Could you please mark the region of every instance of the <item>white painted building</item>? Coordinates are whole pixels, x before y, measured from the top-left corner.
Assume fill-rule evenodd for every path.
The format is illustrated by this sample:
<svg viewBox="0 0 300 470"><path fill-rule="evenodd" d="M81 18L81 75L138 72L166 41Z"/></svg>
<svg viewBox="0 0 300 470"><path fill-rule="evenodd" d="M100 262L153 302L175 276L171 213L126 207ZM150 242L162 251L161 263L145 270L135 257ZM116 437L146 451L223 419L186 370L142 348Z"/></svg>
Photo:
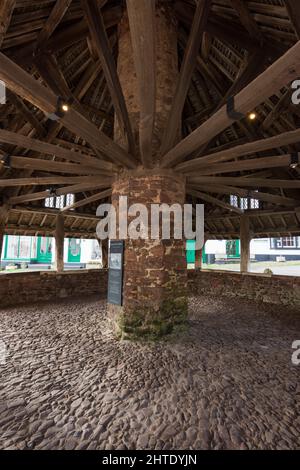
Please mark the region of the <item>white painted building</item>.
<svg viewBox="0 0 300 470"><path fill-rule="evenodd" d="M251 258L257 261L275 261L279 258L284 258L287 260L300 260L300 237L282 237L280 238L272 238L252 239L250 246L250 250ZM240 245L239 240L230 241L222 240L207 240L205 247L205 255L215 255L215 259L218 260L240 258Z"/></svg>

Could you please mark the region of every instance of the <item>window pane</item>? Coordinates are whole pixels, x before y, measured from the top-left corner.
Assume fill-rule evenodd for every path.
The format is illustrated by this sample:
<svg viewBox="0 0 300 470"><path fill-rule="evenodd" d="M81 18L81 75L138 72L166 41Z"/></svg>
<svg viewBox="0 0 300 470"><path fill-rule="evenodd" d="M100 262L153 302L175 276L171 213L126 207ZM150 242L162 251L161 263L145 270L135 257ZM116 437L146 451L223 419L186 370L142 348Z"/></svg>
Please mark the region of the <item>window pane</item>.
<svg viewBox="0 0 300 470"><path fill-rule="evenodd" d="M18 236L8 236L7 245L7 258L14 259L18 258L18 254L19 238Z"/></svg>
<svg viewBox="0 0 300 470"><path fill-rule="evenodd" d="M64 204L65 200L65 196L63 194L62 196L56 197L56 208L59 209L63 209L65 207Z"/></svg>
<svg viewBox="0 0 300 470"><path fill-rule="evenodd" d="M75 198L74 194L67 194L66 199L66 207L68 207L74 204L75 200Z"/></svg>
<svg viewBox="0 0 300 470"><path fill-rule="evenodd" d="M29 259L30 257L31 242L30 237L22 236L20 237L19 252L19 258L24 258Z"/></svg>

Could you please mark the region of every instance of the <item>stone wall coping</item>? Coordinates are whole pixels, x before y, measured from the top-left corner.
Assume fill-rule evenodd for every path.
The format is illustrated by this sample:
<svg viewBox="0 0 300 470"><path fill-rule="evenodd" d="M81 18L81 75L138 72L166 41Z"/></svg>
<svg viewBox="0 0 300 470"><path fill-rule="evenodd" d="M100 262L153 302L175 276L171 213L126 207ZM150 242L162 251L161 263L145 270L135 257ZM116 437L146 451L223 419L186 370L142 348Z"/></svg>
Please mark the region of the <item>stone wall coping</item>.
<svg viewBox="0 0 300 470"><path fill-rule="evenodd" d="M37 270L31 271L24 271L4 272L6 271L0 272L0 275L5 276L5 278L23 275L33 275L31 274L38 276L56 276L75 275L82 274L107 272L106 268L102 269L87 269L73 270L69 270L61 272L51 271L41 271Z"/></svg>
<svg viewBox="0 0 300 470"><path fill-rule="evenodd" d="M296 281L300 283L300 276L278 275L271 274L257 273L243 273L235 271L225 270L216 270L202 269L200 270L188 270L188 275L189 273L196 274L205 273L222 275L226 275L247 276L261 278L267 278L276 280L292 280Z"/></svg>

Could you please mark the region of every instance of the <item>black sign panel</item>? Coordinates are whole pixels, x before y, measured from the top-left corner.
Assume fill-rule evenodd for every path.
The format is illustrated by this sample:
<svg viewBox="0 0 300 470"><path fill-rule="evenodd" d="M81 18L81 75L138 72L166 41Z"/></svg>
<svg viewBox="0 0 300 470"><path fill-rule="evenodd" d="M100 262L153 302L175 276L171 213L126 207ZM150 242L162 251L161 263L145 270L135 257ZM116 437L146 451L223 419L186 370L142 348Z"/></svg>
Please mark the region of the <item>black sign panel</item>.
<svg viewBox="0 0 300 470"><path fill-rule="evenodd" d="M110 241L109 262L108 290L108 302L112 304L118 305L122 305L123 281L123 271L124 249L124 241L118 241Z"/></svg>

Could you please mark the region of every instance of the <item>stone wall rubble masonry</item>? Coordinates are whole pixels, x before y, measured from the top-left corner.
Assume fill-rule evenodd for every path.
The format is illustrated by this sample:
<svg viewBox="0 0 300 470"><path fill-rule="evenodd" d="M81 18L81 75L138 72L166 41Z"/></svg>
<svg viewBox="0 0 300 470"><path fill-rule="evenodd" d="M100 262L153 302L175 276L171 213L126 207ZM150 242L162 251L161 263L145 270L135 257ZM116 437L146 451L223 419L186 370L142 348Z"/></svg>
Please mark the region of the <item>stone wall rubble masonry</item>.
<svg viewBox="0 0 300 470"><path fill-rule="evenodd" d="M106 299L108 270L83 270L79 271L71 271L60 274L53 272L25 272L0 274L0 307L23 305L63 298L84 297L95 295L102 299ZM187 277L188 285L188 293L192 296L203 295L208 298L213 297L241 298L245 300L282 306L283 305L298 310L300 309L300 277L282 276L268 276L261 274L245 274L225 272L203 271L188 271ZM140 286L136 286L137 293ZM159 250L164 249L159 246Z"/></svg>
<svg viewBox="0 0 300 470"><path fill-rule="evenodd" d="M202 271L190 271L188 275L189 293L196 295L205 295L208 297L222 297L241 298L247 300L277 305L284 305L291 308L300 309L300 277L244 273L242 273L201 270Z"/></svg>
<svg viewBox="0 0 300 470"><path fill-rule="evenodd" d="M107 285L107 270L81 270L79 271L68 271L63 273L49 272L18 272L0 275L0 308L39 302L53 301L57 299L78 297L83 296L96 295L102 299L106 299Z"/></svg>

